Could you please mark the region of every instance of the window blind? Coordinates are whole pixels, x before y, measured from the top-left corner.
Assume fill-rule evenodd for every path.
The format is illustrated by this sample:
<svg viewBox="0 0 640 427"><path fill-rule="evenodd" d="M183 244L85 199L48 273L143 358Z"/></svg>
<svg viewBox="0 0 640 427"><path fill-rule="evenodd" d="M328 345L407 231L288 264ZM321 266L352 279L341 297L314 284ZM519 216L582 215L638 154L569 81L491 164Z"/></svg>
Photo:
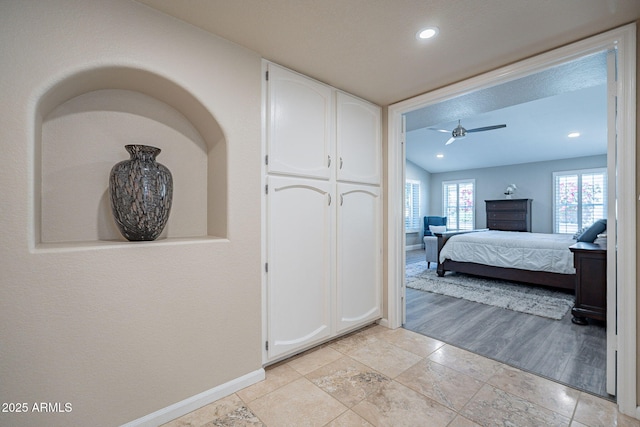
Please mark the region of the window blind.
<svg viewBox="0 0 640 427"><path fill-rule="evenodd" d="M420 181L407 180L405 184L405 230L419 230L423 227L420 222Z"/></svg>
<svg viewBox="0 0 640 427"><path fill-rule="evenodd" d="M607 177L606 168L558 172L553 173L554 190L554 232L571 234L588 227L599 219L607 218Z"/></svg>
<svg viewBox="0 0 640 427"><path fill-rule="evenodd" d="M475 196L474 192L475 180L463 180L461 181L447 181L443 182L443 215L448 217L448 228L462 230L471 230L475 228Z"/></svg>

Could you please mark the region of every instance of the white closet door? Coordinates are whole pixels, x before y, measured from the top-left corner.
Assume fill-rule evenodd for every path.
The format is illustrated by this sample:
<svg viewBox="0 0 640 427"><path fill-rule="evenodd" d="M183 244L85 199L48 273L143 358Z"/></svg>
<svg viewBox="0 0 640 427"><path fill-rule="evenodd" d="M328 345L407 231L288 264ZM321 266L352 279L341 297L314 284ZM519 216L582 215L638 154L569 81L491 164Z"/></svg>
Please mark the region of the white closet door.
<svg viewBox="0 0 640 427"><path fill-rule="evenodd" d="M341 92L337 92L337 145L338 165L337 180L344 181L375 184L380 184L381 168L381 113L380 108L354 97Z"/></svg>
<svg viewBox="0 0 640 427"><path fill-rule="evenodd" d="M267 137L268 173L274 173L328 179L330 175L330 168L333 157L332 116L333 112L332 101L332 89L311 79L272 64L268 64L267 97L268 95Z"/></svg>
<svg viewBox="0 0 640 427"><path fill-rule="evenodd" d="M330 184L326 181L284 177L268 177L267 211L268 255L267 288L268 344L267 356L272 360L329 337L331 333L331 261L334 229L332 224L333 210Z"/></svg>
<svg viewBox="0 0 640 427"><path fill-rule="evenodd" d="M380 189L376 187L348 184L338 184L337 229L337 332L339 333L380 318L381 314L381 223L380 219L381 211Z"/></svg>

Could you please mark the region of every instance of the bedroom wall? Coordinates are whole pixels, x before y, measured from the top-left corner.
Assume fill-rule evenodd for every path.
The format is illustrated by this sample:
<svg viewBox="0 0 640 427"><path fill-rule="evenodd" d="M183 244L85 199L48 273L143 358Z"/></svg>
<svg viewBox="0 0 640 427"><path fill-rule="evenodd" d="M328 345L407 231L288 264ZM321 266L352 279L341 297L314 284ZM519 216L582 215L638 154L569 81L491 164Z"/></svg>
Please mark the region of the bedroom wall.
<svg viewBox="0 0 640 427"><path fill-rule="evenodd" d="M430 197L430 215L442 215L442 181L465 179L475 179L476 189L476 228L486 228L486 221L485 200L506 198L503 193L508 184L515 183L518 189L513 198L532 198L532 232L549 233L553 232L552 199L553 195L552 180L552 172L589 168L606 167L606 155L602 155L542 162L442 173L435 173L431 175Z"/></svg>
<svg viewBox="0 0 640 427"><path fill-rule="evenodd" d="M407 160L405 164L405 175L407 180L411 180L420 181L420 187L421 191L420 198L421 205L420 210L421 217L425 216L427 211L429 213L429 195L431 178L431 174L412 162ZM406 248L412 248L417 246L422 247L422 230L419 232L414 232L406 233Z"/></svg>
<svg viewBox="0 0 640 427"><path fill-rule="evenodd" d="M248 375L257 381L261 374L261 318L260 217L256 213L260 198L261 56L130 0L0 1L0 118L0 145L3 153L0 157L0 239L0 402L27 402L30 411L20 414L0 413L0 426L117 426ZM170 127L176 131L174 144L157 158L179 174L189 174L189 158L201 159L189 177L198 194L228 193L216 203L188 201L175 212L183 227L193 219L197 228L180 230L179 225L171 226L167 237L155 242L130 243L99 233L107 219L94 193L65 192L65 209L45 209L45 225L53 243L43 243L38 224L52 187L59 191L65 182L105 194L108 180L93 179L96 168L105 179L115 159L127 158L122 145L158 126L168 126L153 136L166 135ZM91 228L90 232L58 229L65 212L83 217L75 226ZM31 405L41 402L59 403L63 413L34 413ZM66 121L52 122L46 114L57 107L46 95L53 93ZM129 90L128 95L109 91L106 103L95 88ZM190 191L183 180L175 189L184 195ZM64 102L89 93L71 106ZM194 218L188 211L195 205L199 212ZM68 123L73 121L76 132L68 133ZM75 173L75 180L55 180ZM174 194L174 203L181 203L185 198ZM136 101L153 94L155 101Z"/></svg>

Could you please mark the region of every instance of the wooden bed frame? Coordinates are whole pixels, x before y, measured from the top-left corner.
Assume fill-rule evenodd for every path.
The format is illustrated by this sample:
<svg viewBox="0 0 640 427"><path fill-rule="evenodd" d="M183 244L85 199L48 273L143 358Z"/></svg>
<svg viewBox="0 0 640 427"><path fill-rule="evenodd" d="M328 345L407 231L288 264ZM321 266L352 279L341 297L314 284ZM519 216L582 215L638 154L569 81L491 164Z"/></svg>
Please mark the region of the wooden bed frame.
<svg viewBox="0 0 640 427"><path fill-rule="evenodd" d="M460 262L447 259L442 264L440 261L440 253L447 240L454 235L475 232L480 232L484 230L473 230L469 231L465 231L438 233L433 233L437 238L438 257L437 272L439 277L443 277L446 271L452 271L480 276L520 282L551 287L575 290L575 285L576 275L541 271L534 271L510 268L492 266L469 262Z"/></svg>

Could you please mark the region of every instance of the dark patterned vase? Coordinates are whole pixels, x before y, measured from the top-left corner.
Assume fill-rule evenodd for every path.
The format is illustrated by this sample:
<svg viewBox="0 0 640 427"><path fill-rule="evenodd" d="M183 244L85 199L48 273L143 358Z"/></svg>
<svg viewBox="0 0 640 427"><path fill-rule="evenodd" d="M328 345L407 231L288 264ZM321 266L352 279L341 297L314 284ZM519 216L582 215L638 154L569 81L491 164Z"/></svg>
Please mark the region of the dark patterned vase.
<svg viewBox="0 0 640 427"><path fill-rule="evenodd" d="M118 163L111 169L109 184L111 206L115 221L122 235L130 241L151 241L156 239L161 233L167 222L171 208L173 185L171 172L164 166L156 162L155 158L161 150L155 147L143 145L125 145L126 150L130 153L130 159Z"/></svg>

